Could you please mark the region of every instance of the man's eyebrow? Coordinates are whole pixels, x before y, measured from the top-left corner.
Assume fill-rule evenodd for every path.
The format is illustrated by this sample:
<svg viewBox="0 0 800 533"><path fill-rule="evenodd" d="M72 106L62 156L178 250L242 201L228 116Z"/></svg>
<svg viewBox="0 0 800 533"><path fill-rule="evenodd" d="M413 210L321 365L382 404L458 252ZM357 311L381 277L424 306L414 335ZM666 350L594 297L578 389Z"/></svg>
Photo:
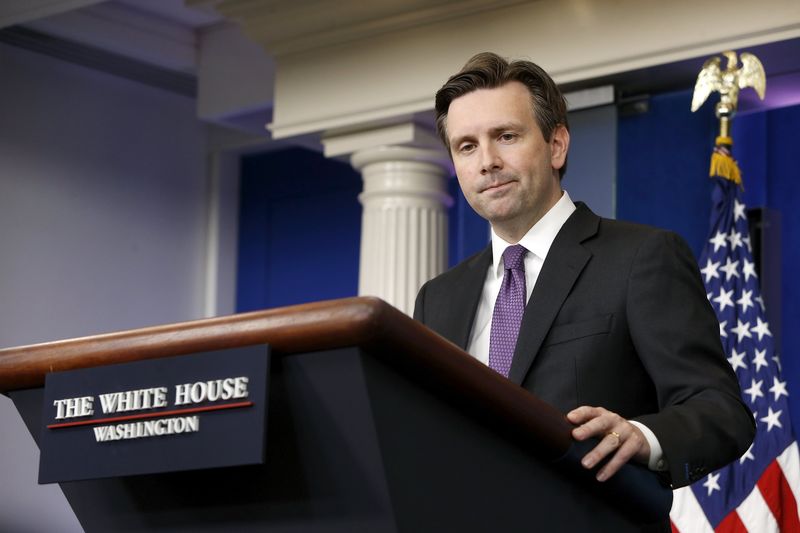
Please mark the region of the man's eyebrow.
<svg viewBox="0 0 800 533"><path fill-rule="evenodd" d="M524 130L524 126L518 122L509 121L509 122L502 123L494 126L489 129L490 136L495 136L507 131L520 131ZM464 134L453 138L449 145L453 148L455 148L463 142L469 140L474 140L476 136L473 134Z"/></svg>
<svg viewBox="0 0 800 533"><path fill-rule="evenodd" d="M520 131L524 129L524 127L521 123L517 122L506 122L493 127L489 130L491 134L496 135L503 132L508 131Z"/></svg>

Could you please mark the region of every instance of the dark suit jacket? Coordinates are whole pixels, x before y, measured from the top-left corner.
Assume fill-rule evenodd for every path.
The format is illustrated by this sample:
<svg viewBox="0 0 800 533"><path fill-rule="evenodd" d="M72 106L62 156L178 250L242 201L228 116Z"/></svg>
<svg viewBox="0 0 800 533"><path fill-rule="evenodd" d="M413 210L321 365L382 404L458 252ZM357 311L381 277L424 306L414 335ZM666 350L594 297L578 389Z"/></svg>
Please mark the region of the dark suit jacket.
<svg viewBox="0 0 800 533"><path fill-rule="evenodd" d="M707 299L695 260L684 241L674 233L640 225L600 218L580 203L555 238L524 313L509 379L565 412L581 405L602 406L626 418L640 421L656 434L668 463L672 487L687 485L744 454L751 442L755 427L750 410L741 402L739 384L723 353L719 337L719 324ZM414 317L459 346L466 348L492 253L491 246L424 285L417 296Z"/></svg>

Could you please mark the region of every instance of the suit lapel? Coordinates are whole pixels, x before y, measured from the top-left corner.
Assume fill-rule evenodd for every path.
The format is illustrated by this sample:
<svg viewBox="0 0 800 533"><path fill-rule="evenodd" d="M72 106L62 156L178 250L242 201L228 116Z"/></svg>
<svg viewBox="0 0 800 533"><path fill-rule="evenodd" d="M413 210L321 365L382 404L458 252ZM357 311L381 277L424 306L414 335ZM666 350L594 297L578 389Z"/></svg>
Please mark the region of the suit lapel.
<svg viewBox="0 0 800 533"><path fill-rule="evenodd" d="M444 337L450 339L462 349L466 350L478 305L481 296L486 275L492 260L492 250L491 245L469 260L463 273L455 282L455 289L448 305L452 310L452 319L443 325L441 333Z"/></svg>
<svg viewBox="0 0 800 533"><path fill-rule="evenodd" d="M508 379L520 385L529 371L541 346L557 314L580 274L591 257L591 253L581 243L598 232L599 217L593 213L583 203L577 203L577 209L565 223L557 235L549 251L529 301L525 309Z"/></svg>

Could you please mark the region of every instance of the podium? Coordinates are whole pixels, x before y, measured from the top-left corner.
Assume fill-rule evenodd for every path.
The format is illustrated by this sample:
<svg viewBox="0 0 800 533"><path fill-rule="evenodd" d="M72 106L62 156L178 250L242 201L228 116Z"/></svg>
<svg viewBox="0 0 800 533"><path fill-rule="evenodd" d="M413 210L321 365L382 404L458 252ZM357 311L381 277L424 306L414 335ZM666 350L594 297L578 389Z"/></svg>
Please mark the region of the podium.
<svg viewBox="0 0 800 533"><path fill-rule="evenodd" d="M599 483L577 463L582 454L570 437L571 426L560 412L482 365L460 349L382 301L374 298L349 298L0 350L0 389L11 398L37 443L42 430L43 388L45 373L269 343L272 351L267 404L267 440L265 464L61 483L63 491L85 531L278 532L429 532L596 531L599 523L619 531L641 531L645 523L667 524L672 493L649 470L630 465L606 483Z"/></svg>

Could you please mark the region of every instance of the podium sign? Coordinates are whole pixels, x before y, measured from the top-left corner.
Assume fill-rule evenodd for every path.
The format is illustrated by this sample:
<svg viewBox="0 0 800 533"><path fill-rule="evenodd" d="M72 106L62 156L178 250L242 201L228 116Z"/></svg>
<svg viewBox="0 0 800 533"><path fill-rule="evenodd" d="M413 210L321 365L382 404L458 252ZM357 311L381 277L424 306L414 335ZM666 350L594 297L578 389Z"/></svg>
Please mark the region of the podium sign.
<svg viewBox="0 0 800 533"><path fill-rule="evenodd" d="M40 462L39 483L47 483L263 463L264 459L269 348L263 344L225 350L54 373L46 375Z"/></svg>

